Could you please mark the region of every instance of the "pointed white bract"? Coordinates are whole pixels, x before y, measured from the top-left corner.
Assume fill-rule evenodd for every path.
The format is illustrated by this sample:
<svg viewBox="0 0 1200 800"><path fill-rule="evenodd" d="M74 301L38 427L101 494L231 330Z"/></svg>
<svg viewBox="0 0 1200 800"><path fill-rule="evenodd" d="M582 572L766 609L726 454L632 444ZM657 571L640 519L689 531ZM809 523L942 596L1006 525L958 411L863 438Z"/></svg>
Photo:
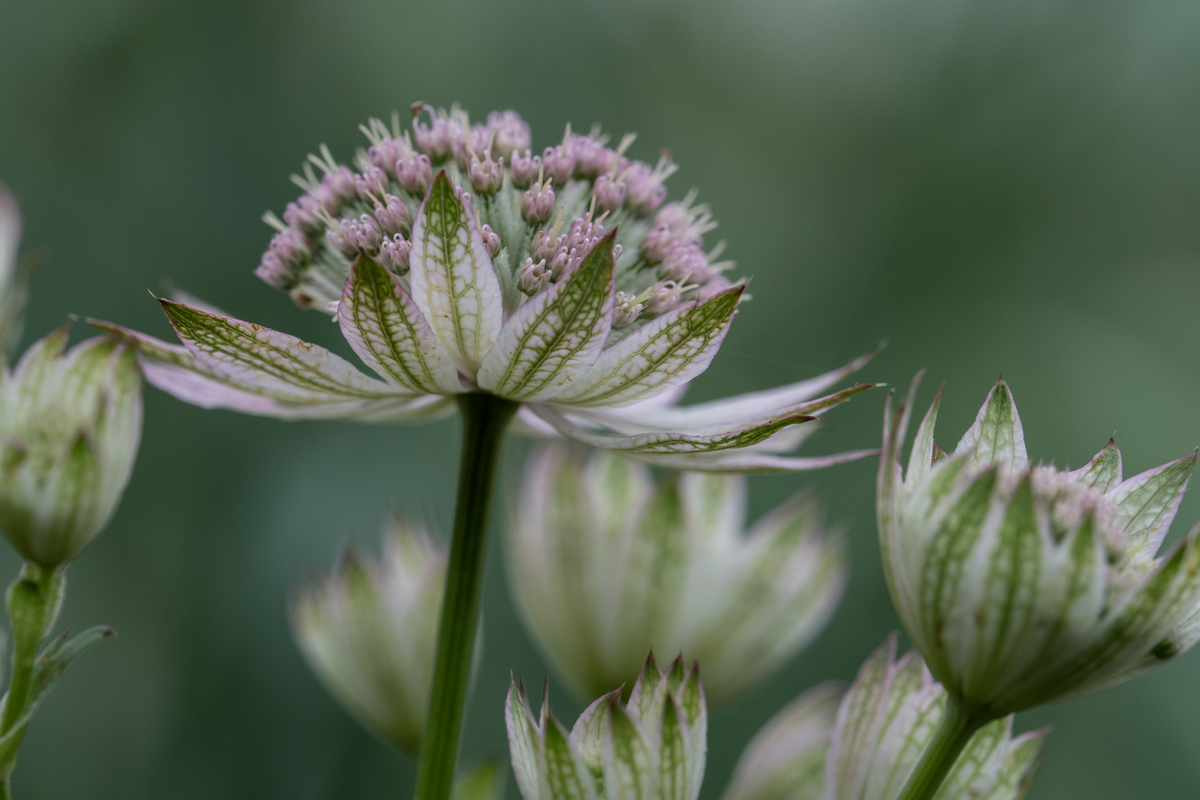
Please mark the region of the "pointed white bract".
<svg viewBox="0 0 1200 800"><path fill-rule="evenodd" d="M21 214L15 198L4 184L0 182L0 351L14 344L19 337L20 319L27 293L26 276L18 267L18 251L22 229Z"/></svg>
<svg viewBox="0 0 1200 800"><path fill-rule="evenodd" d="M348 550L328 578L310 585L293 600L291 614L293 633L304 656L330 692L363 726L407 753L416 755L426 720L447 561L446 547L434 541L424 530L407 522L391 519L384 531L382 560L377 561Z"/></svg>
<svg viewBox="0 0 1200 800"><path fill-rule="evenodd" d="M704 234L715 226L707 209L688 199L666 205L663 181L675 168L666 158L655 169L623 155L632 138L613 151L604 136L570 134L539 156L529 154L529 127L513 112L489 115L487 124L471 125L465 112L420 108L412 135L374 119L363 128L372 146L355 157L355 170L335 162L325 147L295 179L305 193L279 217L266 215L276 231L257 274L303 306L331 312L350 347L378 377L371 377L327 349L196 305L162 302L183 348L102 322L138 346L149 382L191 404L285 418L345 418L369 421L423 421L451 413L455 395L480 391L525 404L526 424L660 465L715 471L789 471L812 469L870 454L857 451L819 459L785 457L820 413L868 386L857 386L823 399L812 382L687 410L675 420L661 408L638 410L705 371L728 331L745 287L722 274L733 262L715 262L702 248ZM535 178L539 185L537 203L522 198ZM0 259L5 236L0 222Z"/></svg>
<svg viewBox="0 0 1200 800"><path fill-rule="evenodd" d="M110 337L93 337L64 352L69 331L65 326L32 345L13 370L4 364L0 387L0 521L0 530L22 557L52 570L76 556L105 527L114 512L130 476L140 440L142 416L141 381L135 351L120 340Z"/></svg>
<svg viewBox="0 0 1200 800"><path fill-rule="evenodd" d="M879 533L887 581L898 612L934 675L974 713L992 717L1097 691L1124 682L1184 652L1200 638L1200 526L1162 555L1158 554L1195 465L1196 453L1124 480L1120 452L1112 441L1083 468L1069 472L1029 464L1021 422L1007 385L1002 380L992 389L974 424L950 455L933 443L940 393L919 426L906 472L901 470L899 459L918 381L914 381L908 400L895 416L886 411L877 500Z"/></svg>
<svg viewBox="0 0 1200 800"><path fill-rule="evenodd" d="M523 687L512 684L507 698L506 721L513 768L523 800L696 800L703 778L706 759L707 711L697 667L687 670L678 658L665 673L660 671L651 655L631 692L628 702L622 702L620 688L599 698L585 710L569 732L550 714L547 694L537 715L531 709Z"/></svg>
<svg viewBox="0 0 1200 800"><path fill-rule="evenodd" d="M915 651L896 660L896 637L891 637L863 665L848 692L831 685L818 686L797 698L769 722L744 751L724 800L895 800L942 720L947 698L945 690L935 682ZM1011 736L1012 716L993 721L975 733L934 797L938 800L1014 800L1024 793L1038 759L1045 731Z"/></svg>
<svg viewBox="0 0 1200 800"><path fill-rule="evenodd" d="M550 444L531 455L507 533L506 552L510 583L525 623L555 668L582 697L592 697L628 684L638 672L646 652L680 653L703 664L708 695L718 700L733 696L771 674L817 635L835 610L847 578L847 565L842 538L825 530L819 504L810 494L798 495L746 530L746 478L684 472L657 486L647 466L606 453Z"/></svg>

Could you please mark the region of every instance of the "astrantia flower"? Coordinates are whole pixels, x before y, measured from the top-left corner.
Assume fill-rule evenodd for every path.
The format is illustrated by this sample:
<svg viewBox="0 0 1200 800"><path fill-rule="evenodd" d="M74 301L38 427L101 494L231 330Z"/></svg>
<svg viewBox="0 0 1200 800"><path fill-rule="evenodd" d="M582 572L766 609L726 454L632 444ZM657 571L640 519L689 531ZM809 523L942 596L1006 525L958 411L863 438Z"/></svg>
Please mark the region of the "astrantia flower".
<svg viewBox="0 0 1200 800"><path fill-rule="evenodd" d="M13 371L4 364L0 384L0 530L22 557L50 570L73 558L104 528L116 508L131 473L140 440L142 412L140 377L134 352L121 341L99 336L80 343L64 353L69 331L64 327L33 344Z"/></svg>
<svg viewBox="0 0 1200 800"><path fill-rule="evenodd" d="M696 800L705 771L707 722L704 694L696 667L686 671L680 658L663 674L651 657L631 690L628 702L623 702L620 688L603 696L587 707L569 733L549 712L548 696L543 698L540 715L533 714L523 689L512 684L507 700L506 719L513 769L524 800Z"/></svg>
<svg viewBox="0 0 1200 800"><path fill-rule="evenodd" d="M725 698L751 686L780 667L822 629L839 601L848 570L842 540L824 530L819 503L810 495L799 495L746 530L746 477L678 473L658 487L646 466L594 450L590 458L556 444L534 454L529 461L506 541L510 582L524 620L548 658L581 696L591 698L631 682L648 651L679 653L702 664L709 697Z"/></svg>
<svg viewBox="0 0 1200 800"><path fill-rule="evenodd" d="M373 119L364 129L371 146L355 158L354 169L336 162L325 147L296 180L305 193L278 218L266 217L278 229L257 272L267 282L290 293L299 305L332 313L351 348L379 377L370 377L330 351L280 332L180 303L162 302L183 347L135 333L150 382L187 402L285 418L430 419L451 412L454 396L477 391L524 404L524 423L659 463L700 469L806 469L840 460L787 459L777 455L791 439L777 436L783 429L806 422L865 387L858 386L814 400L832 381L819 380L687 409L673 409L662 396L705 370L724 338L746 285L725 276L732 263L714 261L721 247L705 253L702 237L715 226L707 207L694 204L694 195L666 205L663 181L675 170L668 158L653 167L625 157L633 136L611 150L601 134L566 134L560 142L533 156L529 128L514 112L492 113L485 124L471 125L465 113L417 107L412 135Z"/></svg>
<svg viewBox="0 0 1200 800"><path fill-rule="evenodd" d="M291 614L294 636L310 665L340 702L365 726L407 753L416 754L426 719L447 559L446 550L415 525L395 520L385 530L382 561L377 562L348 550L330 577L309 587L294 600Z"/></svg>
<svg viewBox="0 0 1200 800"><path fill-rule="evenodd" d="M1157 556L1196 462L1195 453L1123 481L1120 452L1112 441L1083 468L1068 472L1029 464L1021 423L1007 385L1001 380L991 391L975 422L950 455L935 446L933 435L940 393L918 430L906 473L900 472L899 455L912 406L913 394L895 420L886 415L878 486L878 522L886 574L893 601L911 637L935 675L975 718L988 718L1097 691L1131 679L1190 648L1200 636L1200 550L1195 529L1164 555Z"/></svg>
<svg viewBox="0 0 1200 800"><path fill-rule="evenodd" d="M843 696L837 687L825 684L806 692L778 713L751 742L742 757L723 800L895 800L942 720L947 700L945 689L936 682L914 651L896 661L896 641L893 636L864 663L853 685ZM974 734L935 795L935 800L1012 800L1023 795L1045 734L1041 731L1011 737L1012 716L991 722Z"/></svg>

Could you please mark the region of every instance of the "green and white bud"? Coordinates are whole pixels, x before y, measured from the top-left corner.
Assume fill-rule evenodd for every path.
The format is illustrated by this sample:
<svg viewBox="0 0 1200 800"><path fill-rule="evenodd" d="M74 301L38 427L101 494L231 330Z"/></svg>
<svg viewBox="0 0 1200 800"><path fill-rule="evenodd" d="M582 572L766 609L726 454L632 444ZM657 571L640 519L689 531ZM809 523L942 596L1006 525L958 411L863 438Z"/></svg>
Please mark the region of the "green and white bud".
<svg viewBox="0 0 1200 800"><path fill-rule="evenodd" d="M378 562L347 550L329 578L309 586L293 600L291 617L294 636L308 663L346 710L369 730L412 756L417 753L427 714L447 561L447 548L411 523L393 519L385 529L382 559Z"/></svg>
<svg viewBox="0 0 1200 800"><path fill-rule="evenodd" d="M703 665L708 696L725 700L771 674L817 635L837 607L848 571L842 538L824 529L820 504L809 494L798 495L746 530L746 478L704 473L676 473L657 486L647 466L606 453L548 445L531 456L507 534L509 582L528 628L560 675L583 697L593 697L633 681L648 650L680 654Z"/></svg>
<svg viewBox="0 0 1200 800"><path fill-rule="evenodd" d="M1015 711L1096 692L1131 679L1190 648L1200 636L1200 527L1163 555L1157 556L1196 463L1195 453L1123 481L1120 452L1111 440L1085 467L1070 472L1029 464L1020 418L1006 383L996 383L976 420L950 455L936 446L933 433L941 393L919 427L906 473L901 471L899 457L916 387L896 417L886 413L878 488L878 522L886 576L897 611L933 673L975 719L993 719Z"/></svg>
<svg viewBox="0 0 1200 800"><path fill-rule="evenodd" d="M948 697L914 651L896 661L896 638L892 636L864 663L853 685L843 694L839 687L825 684L806 692L778 713L750 743L740 760L724 800L895 800L942 721ZM990 722L973 735L934 796L938 800L1014 800L1024 793L1037 762L1045 731L1011 736L1012 716Z"/></svg>
<svg viewBox="0 0 1200 800"><path fill-rule="evenodd" d="M704 693L696 665L687 671L679 657L664 674L651 655L625 703L618 688L590 704L569 733L549 712L548 696L544 696L540 716L532 713L523 687L511 684L506 707L506 721L513 768L523 800L697 800L705 769L707 717Z"/></svg>
<svg viewBox="0 0 1200 800"><path fill-rule="evenodd" d="M139 444L142 418L141 378L134 349L112 337L93 337L64 352L69 330L65 326L34 344L23 356L14 371L4 366L0 393L0 529L21 556L51 571L77 555L108 523L128 482Z"/></svg>

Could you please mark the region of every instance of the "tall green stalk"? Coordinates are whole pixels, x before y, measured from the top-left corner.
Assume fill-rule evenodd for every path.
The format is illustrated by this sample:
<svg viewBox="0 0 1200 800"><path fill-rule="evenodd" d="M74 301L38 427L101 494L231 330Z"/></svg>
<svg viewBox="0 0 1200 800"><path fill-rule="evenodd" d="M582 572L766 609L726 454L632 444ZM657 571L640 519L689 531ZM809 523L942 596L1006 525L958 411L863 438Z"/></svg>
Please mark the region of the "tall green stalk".
<svg viewBox="0 0 1200 800"><path fill-rule="evenodd" d="M972 737L988 720L972 714L952 695L947 695L944 715L938 728L900 794L897 800L930 800L934 798L957 759Z"/></svg>
<svg viewBox="0 0 1200 800"><path fill-rule="evenodd" d="M463 435L455 514L439 630L435 664L427 721L422 741L415 793L416 800L447 800L452 790L478 621L480 599L486 554L491 502L505 428L519 404L483 393L461 394L458 401L463 421Z"/></svg>

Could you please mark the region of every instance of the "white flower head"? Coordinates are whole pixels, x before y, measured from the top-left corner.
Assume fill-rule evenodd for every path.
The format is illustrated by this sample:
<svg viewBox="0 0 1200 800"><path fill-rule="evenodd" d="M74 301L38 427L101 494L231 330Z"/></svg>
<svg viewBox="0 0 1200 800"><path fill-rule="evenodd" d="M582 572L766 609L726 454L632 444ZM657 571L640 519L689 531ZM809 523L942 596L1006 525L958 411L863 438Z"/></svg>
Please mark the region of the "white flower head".
<svg viewBox="0 0 1200 800"><path fill-rule="evenodd" d="M507 696L506 721L513 768L523 800L697 800L703 778L707 751L707 716L704 693L696 666L686 670L680 657L664 672L660 671L651 655L625 703L619 688L599 698L585 710L569 732L549 713L548 693L543 699L540 715L533 714L523 687L513 683Z"/></svg>
<svg viewBox="0 0 1200 800"><path fill-rule="evenodd" d="M1112 441L1081 469L1066 471L1029 464L1020 418L1007 385L1001 379L991 391L976 420L951 454L944 453L932 439L941 392L917 431L907 471L901 472L899 457L918 380L897 417L886 413L878 488L877 513L885 573L898 613L935 676L973 712L986 718L1087 694L1127 681L1190 648L1200 636L1200 551L1197 528L1164 554L1157 556L1196 462L1194 454L1123 480L1120 452Z"/></svg>
<svg viewBox="0 0 1200 800"><path fill-rule="evenodd" d="M370 731L415 756L426 720L447 559L446 547L432 539L424 530L410 523L392 519L385 529L382 560L377 561L348 550L328 578L310 585L293 600L291 617L294 636L310 665L341 704Z"/></svg>
<svg viewBox="0 0 1200 800"><path fill-rule="evenodd" d="M64 352L69 332L65 326L32 345L12 371L4 364L0 383L0 530L22 557L51 570L76 556L105 527L115 510L131 474L140 439L142 416L141 379L134 350L114 337L93 337Z"/></svg>
<svg viewBox="0 0 1200 800"><path fill-rule="evenodd" d="M825 530L819 502L810 494L800 494L746 529L746 477L738 475L674 474L657 486L647 466L606 453L550 444L531 455L507 532L506 551L511 585L524 620L551 663L582 697L593 697L628 683L638 672L647 650L681 654L704 665L706 690L712 698L728 698L770 675L818 634L835 610L846 580L847 567L842 538Z"/></svg>
<svg viewBox="0 0 1200 800"><path fill-rule="evenodd" d="M667 158L654 168L626 157L632 135L613 150L598 131L586 136L569 132L534 161L529 128L514 111L490 114L485 124L472 124L463 109L440 110L417 105L412 134L375 119L362 128L371 144L347 167L323 147L295 180L305 193L282 214L265 217L277 230L257 274L305 307L331 312L351 349L378 377L369 376L325 348L267 328L185 303L163 301L163 306L182 347L103 323L138 343L149 382L189 403L285 418L349 418L378 421L419 421L450 414L462 393L482 392L520 404L523 424L658 463L710 470L803 470L864 455L859 453L819 460L785 458L785 429L803 425L867 386L813 399L832 383L806 382L692 409L674 409L663 399L705 370L723 342L746 286L725 276L733 262L715 262L720 246L705 254L702 238L716 225L707 207L689 197L666 205L664 181L675 169Z"/></svg>
<svg viewBox="0 0 1200 800"><path fill-rule="evenodd" d="M891 637L863 665L848 692L827 683L806 692L778 713L749 744L740 761L723 800L895 800L941 722L947 700L945 689L934 680L915 651L896 660L896 637ZM990 722L973 735L935 796L936 800L1014 800L1024 793L1038 759L1045 731L1011 736L1012 716Z"/></svg>

